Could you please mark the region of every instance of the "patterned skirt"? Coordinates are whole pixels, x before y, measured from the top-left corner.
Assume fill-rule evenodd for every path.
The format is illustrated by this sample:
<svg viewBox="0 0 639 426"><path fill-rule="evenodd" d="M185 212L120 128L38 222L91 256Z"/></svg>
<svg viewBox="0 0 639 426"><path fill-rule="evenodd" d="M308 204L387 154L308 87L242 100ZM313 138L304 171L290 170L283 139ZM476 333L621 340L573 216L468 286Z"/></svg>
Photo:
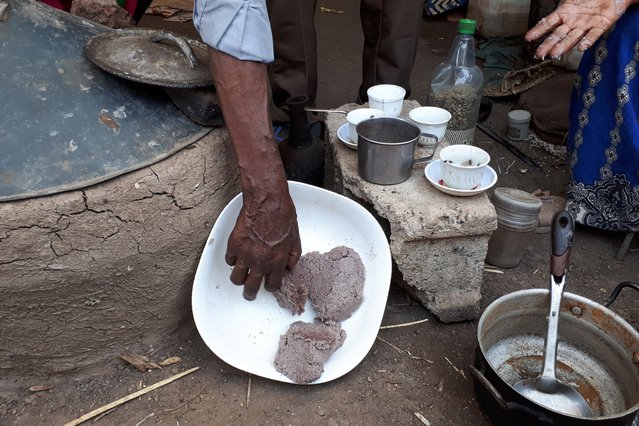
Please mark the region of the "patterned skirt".
<svg viewBox="0 0 639 426"><path fill-rule="evenodd" d="M570 154L571 174L567 196L567 207L578 223L605 230L618 231L639 231L639 79L637 65L639 58L639 7L631 7L609 32L584 54L576 78L570 106L570 128L568 138L568 147Z"/></svg>

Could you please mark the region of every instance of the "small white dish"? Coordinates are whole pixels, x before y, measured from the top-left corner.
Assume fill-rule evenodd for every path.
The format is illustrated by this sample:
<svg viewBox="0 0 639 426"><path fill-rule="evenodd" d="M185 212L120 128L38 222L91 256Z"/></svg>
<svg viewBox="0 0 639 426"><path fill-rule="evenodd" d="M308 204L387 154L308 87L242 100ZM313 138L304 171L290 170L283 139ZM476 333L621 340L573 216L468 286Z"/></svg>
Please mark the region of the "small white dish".
<svg viewBox="0 0 639 426"><path fill-rule="evenodd" d="M337 135L339 140L348 147L352 149L357 150L357 143L355 142L351 142L349 135L349 123L347 122L342 125L338 128Z"/></svg>
<svg viewBox="0 0 639 426"><path fill-rule="evenodd" d="M482 181L486 172L486 167L490 161L490 156L487 152L480 148L475 146L462 144L456 144L447 146L441 149L439 156L442 161L441 168L441 177L446 187L464 190L468 190L480 187Z"/></svg>
<svg viewBox="0 0 639 426"><path fill-rule="evenodd" d="M435 160L426 166L424 173L426 178L434 187L443 192L450 195L464 197L477 195L482 193L494 186L497 181L497 174L494 169L487 165L486 170L478 187L474 189L466 190L455 189L443 185L441 169L442 164L442 160Z"/></svg>
<svg viewBox="0 0 639 426"><path fill-rule="evenodd" d="M381 84L370 87L367 92L369 100L369 107L372 108L384 111L387 115L396 117L400 116L404 99L406 94L406 90L399 86L391 84Z"/></svg>
<svg viewBox="0 0 639 426"><path fill-rule="evenodd" d="M361 122L365 120L377 117L384 117L388 115L384 111L372 108L357 108L347 113L346 119L349 124L349 139L354 142L358 140L357 126Z"/></svg>
<svg viewBox="0 0 639 426"><path fill-rule="evenodd" d="M418 144L422 146L433 147L444 137L448 123L452 116L449 111L441 108L429 106L413 108L409 113L409 117L420 129L423 134L429 134L435 136L436 140L422 136Z"/></svg>

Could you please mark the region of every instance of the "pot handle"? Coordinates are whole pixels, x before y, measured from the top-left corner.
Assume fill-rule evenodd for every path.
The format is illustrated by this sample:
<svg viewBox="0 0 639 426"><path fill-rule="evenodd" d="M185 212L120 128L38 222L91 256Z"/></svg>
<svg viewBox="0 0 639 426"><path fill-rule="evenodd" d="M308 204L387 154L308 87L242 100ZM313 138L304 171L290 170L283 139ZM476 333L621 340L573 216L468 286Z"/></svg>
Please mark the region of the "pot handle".
<svg viewBox="0 0 639 426"><path fill-rule="evenodd" d="M471 373L476 380L483 386L499 405L500 409L504 410L508 410L508 405L502 396L499 392L487 378L474 366L470 364L469 368Z"/></svg>
<svg viewBox="0 0 639 426"><path fill-rule="evenodd" d="M632 288L638 291L639 291L639 284L631 282L625 281L627 282L622 282L615 287L615 288L609 297L604 303L604 307L609 307L616 299L623 288L628 287Z"/></svg>
<svg viewBox="0 0 639 426"><path fill-rule="evenodd" d="M173 35L164 31L158 31L149 37L149 41L153 42L168 41L175 43L186 57L189 64L191 68L195 68L198 64L198 60L193 51L189 43L184 38Z"/></svg>
<svg viewBox="0 0 639 426"><path fill-rule="evenodd" d="M420 163L427 163L432 161L434 154L434 150L433 152L430 156L417 159L414 160L413 165ZM429 139L434 139L436 144L440 142L437 136L433 134L427 133L422 133L421 132L420 137L425 137Z"/></svg>
<svg viewBox="0 0 639 426"><path fill-rule="evenodd" d="M5 20L9 8L9 4L5 1L0 1L0 23L3 23Z"/></svg>
<svg viewBox="0 0 639 426"><path fill-rule="evenodd" d="M498 404L501 411L509 413L517 417L525 416L525 418L534 418L536 425L547 425L551 426L555 425L554 421L546 416L546 415L525 405L514 402L506 402L505 400L499 392L485 376L477 368L472 365L469 365L470 371L473 376L495 400Z"/></svg>

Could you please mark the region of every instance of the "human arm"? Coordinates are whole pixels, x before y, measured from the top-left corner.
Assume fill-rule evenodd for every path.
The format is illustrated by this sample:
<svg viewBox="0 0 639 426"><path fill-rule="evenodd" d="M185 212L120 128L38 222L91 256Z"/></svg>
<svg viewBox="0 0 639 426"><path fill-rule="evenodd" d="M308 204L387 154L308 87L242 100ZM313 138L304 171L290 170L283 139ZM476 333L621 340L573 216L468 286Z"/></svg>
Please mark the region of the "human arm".
<svg viewBox="0 0 639 426"><path fill-rule="evenodd" d="M541 20L525 34L526 41L534 41L549 33L534 55L539 58L552 57L558 57L567 52L575 46L581 51L588 49L620 18L628 7L639 2L639 0L562 0L557 9Z"/></svg>
<svg viewBox="0 0 639 426"><path fill-rule="evenodd" d="M230 134L240 173L240 184L243 195L243 205L234 228L229 238L225 262L234 267L231 274L231 281L237 285L244 285L244 298L254 300L264 277L266 290L279 288L285 268L293 269L301 254L301 246L295 209L288 190L288 185L274 136L268 109L268 91L266 64L260 62L241 60L210 47L209 59L219 101Z"/></svg>

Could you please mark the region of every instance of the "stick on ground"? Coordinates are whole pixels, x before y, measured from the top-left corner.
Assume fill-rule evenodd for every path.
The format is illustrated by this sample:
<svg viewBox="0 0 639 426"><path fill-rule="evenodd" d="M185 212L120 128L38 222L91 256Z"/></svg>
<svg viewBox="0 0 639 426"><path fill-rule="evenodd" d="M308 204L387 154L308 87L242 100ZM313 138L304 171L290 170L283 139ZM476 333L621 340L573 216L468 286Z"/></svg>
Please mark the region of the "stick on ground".
<svg viewBox="0 0 639 426"><path fill-rule="evenodd" d="M251 384L252 380L251 379L251 375L249 375L248 380L247 392L246 399L246 408L248 408L249 407L251 390Z"/></svg>
<svg viewBox="0 0 639 426"><path fill-rule="evenodd" d="M415 321L407 323L392 325L380 326L379 328L380 330L398 328L405 327L419 324L430 321L427 319L423 319L421 320Z"/></svg>
<svg viewBox="0 0 639 426"><path fill-rule="evenodd" d="M172 382L180 378L198 370L201 367L194 367L194 368L184 371L147 387L126 396L103 406L83 415L80 417L65 424L64 426L76 426L100 414L120 405Z"/></svg>

